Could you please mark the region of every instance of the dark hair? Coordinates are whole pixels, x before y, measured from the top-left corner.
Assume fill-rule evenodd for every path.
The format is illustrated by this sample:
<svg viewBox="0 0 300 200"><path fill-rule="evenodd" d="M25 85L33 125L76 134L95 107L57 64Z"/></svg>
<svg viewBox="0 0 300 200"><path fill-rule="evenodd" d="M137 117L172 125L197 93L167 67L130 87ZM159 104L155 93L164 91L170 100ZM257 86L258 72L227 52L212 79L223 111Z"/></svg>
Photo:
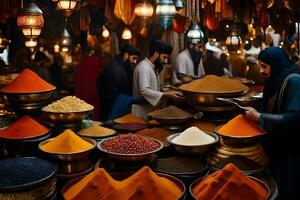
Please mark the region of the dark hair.
<svg viewBox="0 0 300 200"><path fill-rule="evenodd" d="M126 44L121 50L120 54L122 55L120 56L124 56L125 52L126 52L130 55L135 55L139 56L141 55L141 51L136 47L133 46L129 44Z"/></svg>
<svg viewBox="0 0 300 200"><path fill-rule="evenodd" d="M156 52L158 52L160 54L171 54L173 49L172 45L169 44L165 42L158 40L151 40L149 48L149 56L151 56Z"/></svg>

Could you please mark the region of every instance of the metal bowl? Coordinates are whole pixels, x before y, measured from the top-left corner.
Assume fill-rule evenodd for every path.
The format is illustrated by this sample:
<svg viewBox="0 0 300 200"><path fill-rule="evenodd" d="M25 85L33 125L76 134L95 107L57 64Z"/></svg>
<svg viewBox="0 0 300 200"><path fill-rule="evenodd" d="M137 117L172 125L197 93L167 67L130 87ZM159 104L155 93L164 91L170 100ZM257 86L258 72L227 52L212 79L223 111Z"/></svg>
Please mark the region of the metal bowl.
<svg viewBox="0 0 300 200"><path fill-rule="evenodd" d="M176 150L177 151L181 153L190 154L203 154L205 153L213 147L219 141L219 137L218 135L214 133L207 132L205 133L213 137L216 140L213 142L208 144L198 145L180 145L172 142L173 139L181 134L182 133L173 134L169 136L166 138L168 142L172 145L173 145Z"/></svg>
<svg viewBox="0 0 300 200"><path fill-rule="evenodd" d="M41 142L40 142L38 146L39 150L51 156L52 157L57 158L60 160L66 161L83 160L87 159L88 156L92 150L96 145L96 141L92 139L88 138L81 138L83 139L87 142L88 142L93 145L91 148L83 151L78 152L66 153L53 153L44 151L41 147L52 140L54 139L52 138L49 139Z"/></svg>
<svg viewBox="0 0 300 200"><path fill-rule="evenodd" d="M222 107L231 106L231 104L229 103L224 102L216 100L216 98L223 97L221 98L232 97L237 97L245 95L248 92L246 91L231 93L197 93L193 92L183 91L185 97L188 104L197 107Z"/></svg>
<svg viewBox="0 0 300 200"><path fill-rule="evenodd" d="M160 177L162 177L167 179L171 181L175 184L181 189L182 193L178 200L182 200L185 199L186 188L183 182L177 178L173 176L167 174L161 173L155 173ZM109 174L116 180L120 181L125 179L133 175L133 172L114 172ZM61 192L63 197L66 191L75 184L77 183L85 177L83 176L71 180L64 185Z"/></svg>
<svg viewBox="0 0 300 200"><path fill-rule="evenodd" d="M251 176L247 176L258 183L263 187L264 187L268 194L266 200L269 199L270 195L270 190L268 186L265 182L262 181L257 178ZM194 196L193 191L193 190L204 178L208 177L206 176L207 177L202 177L196 180L190 185L189 190L190 195L194 198L192 199L198 199Z"/></svg>
<svg viewBox="0 0 300 200"><path fill-rule="evenodd" d="M97 147L100 151L104 153L108 156L114 159L124 161L144 161L150 158L150 156L156 153L162 149L163 147L163 143L157 139L151 138L150 139L155 141L155 142L159 144L159 148L158 148L155 150L150 152L137 154L122 154L108 151L102 148L101 144L102 144L107 141L112 139L115 137L111 137L111 138L104 139L99 142L98 141Z"/></svg>
<svg viewBox="0 0 300 200"><path fill-rule="evenodd" d="M84 111L72 112L52 112L44 111L42 108L42 116L49 120L59 124L67 124L80 122L88 116L93 110L94 109Z"/></svg>
<svg viewBox="0 0 300 200"><path fill-rule="evenodd" d="M6 102L10 104L10 105L17 114L31 114L40 111L41 108L49 103L49 101L53 95L56 89L52 89L52 90L40 92L32 93L6 93L2 92L3 97Z"/></svg>
<svg viewBox="0 0 300 200"><path fill-rule="evenodd" d="M255 144L259 141L262 136L266 134L266 132L262 132L262 134L261 135L251 136L233 136L223 135L223 134L219 132L219 129L225 124L221 125L220 125L215 128L214 131L216 133L221 137L223 142L228 145L231 146L243 147L244 146L250 146Z"/></svg>

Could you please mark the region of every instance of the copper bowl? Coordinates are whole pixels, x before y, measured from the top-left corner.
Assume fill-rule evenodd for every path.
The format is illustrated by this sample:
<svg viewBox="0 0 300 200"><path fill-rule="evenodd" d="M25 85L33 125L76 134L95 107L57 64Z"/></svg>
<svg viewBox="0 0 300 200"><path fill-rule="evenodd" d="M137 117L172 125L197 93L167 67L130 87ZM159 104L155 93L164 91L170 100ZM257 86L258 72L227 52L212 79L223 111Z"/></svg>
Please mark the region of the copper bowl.
<svg viewBox="0 0 300 200"><path fill-rule="evenodd" d="M167 179L173 182L174 183L181 189L182 193L178 200L182 200L185 199L186 188L183 182L175 177L173 176L162 173L155 173L159 176ZM133 172L114 172L109 174L116 180L123 180L133 175ZM61 192L63 197L64 197L64 193L71 187L75 184L79 182L80 180L84 178L84 175L83 177L79 177L71 180L64 185Z"/></svg>

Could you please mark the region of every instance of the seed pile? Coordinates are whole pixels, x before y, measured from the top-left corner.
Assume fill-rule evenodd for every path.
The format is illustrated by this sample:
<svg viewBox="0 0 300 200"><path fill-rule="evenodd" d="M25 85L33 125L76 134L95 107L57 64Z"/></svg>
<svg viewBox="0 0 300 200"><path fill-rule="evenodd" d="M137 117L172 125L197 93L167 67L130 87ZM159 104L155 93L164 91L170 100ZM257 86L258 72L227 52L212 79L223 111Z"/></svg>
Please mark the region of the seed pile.
<svg viewBox="0 0 300 200"><path fill-rule="evenodd" d="M248 87L236 80L230 79L226 77L220 77L213 75L208 75L203 78L195 80L191 82L180 86L180 89L184 91L200 93L227 93L242 92L249 89Z"/></svg>
<svg viewBox="0 0 300 200"><path fill-rule="evenodd" d="M124 154L138 154L151 152L159 148L160 146L159 144L152 139L147 137L139 136L132 134L124 134L126 135L121 135L108 140L102 143L101 146L104 150L115 153Z"/></svg>
<svg viewBox="0 0 300 200"><path fill-rule="evenodd" d="M39 158L28 157L28 158L24 157L26 158L13 158L0 160L0 188L4 187L8 187L22 185L31 183L42 179L47 177L53 173L55 169L55 165L54 165L47 161Z"/></svg>
<svg viewBox="0 0 300 200"><path fill-rule="evenodd" d="M168 107L154 111L148 114L151 116L155 118L164 119L180 119L192 117L193 116L189 113L175 106L168 106Z"/></svg>
<svg viewBox="0 0 300 200"><path fill-rule="evenodd" d="M94 108L93 106L78 98L74 96L67 96L63 98L50 104L45 107L42 108L43 111L50 112L79 112L92 110Z"/></svg>

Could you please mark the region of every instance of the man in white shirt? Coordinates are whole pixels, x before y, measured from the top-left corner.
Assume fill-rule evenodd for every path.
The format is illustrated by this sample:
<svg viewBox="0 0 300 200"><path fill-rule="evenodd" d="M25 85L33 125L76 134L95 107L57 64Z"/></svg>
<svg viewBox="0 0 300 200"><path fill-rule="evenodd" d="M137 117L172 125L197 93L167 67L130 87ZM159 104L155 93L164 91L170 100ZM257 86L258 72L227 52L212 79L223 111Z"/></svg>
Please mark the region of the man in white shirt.
<svg viewBox="0 0 300 200"><path fill-rule="evenodd" d="M203 52L205 48L204 47L204 41L199 38L200 39L188 39L187 37L187 48L180 53L178 55L176 58L175 65L172 72L172 81L174 85L178 85L184 82L183 78L186 76L193 78L199 78L205 75L205 71L203 66L202 57Z"/></svg>
<svg viewBox="0 0 300 200"><path fill-rule="evenodd" d="M163 42L159 40L152 40L150 44L149 51L149 56L140 62L136 67L134 71L133 80L133 96L138 98L142 98L146 101L144 105L133 104L132 109L132 114L141 117L145 118L148 113L154 111L157 106L161 103L163 97L167 97L175 101L183 101L183 97L180 93L175 91L160 92L160 83L159 74L161 73L164 64L168 63L169 56L173 49L171 45L167 43Z"/></svg>

